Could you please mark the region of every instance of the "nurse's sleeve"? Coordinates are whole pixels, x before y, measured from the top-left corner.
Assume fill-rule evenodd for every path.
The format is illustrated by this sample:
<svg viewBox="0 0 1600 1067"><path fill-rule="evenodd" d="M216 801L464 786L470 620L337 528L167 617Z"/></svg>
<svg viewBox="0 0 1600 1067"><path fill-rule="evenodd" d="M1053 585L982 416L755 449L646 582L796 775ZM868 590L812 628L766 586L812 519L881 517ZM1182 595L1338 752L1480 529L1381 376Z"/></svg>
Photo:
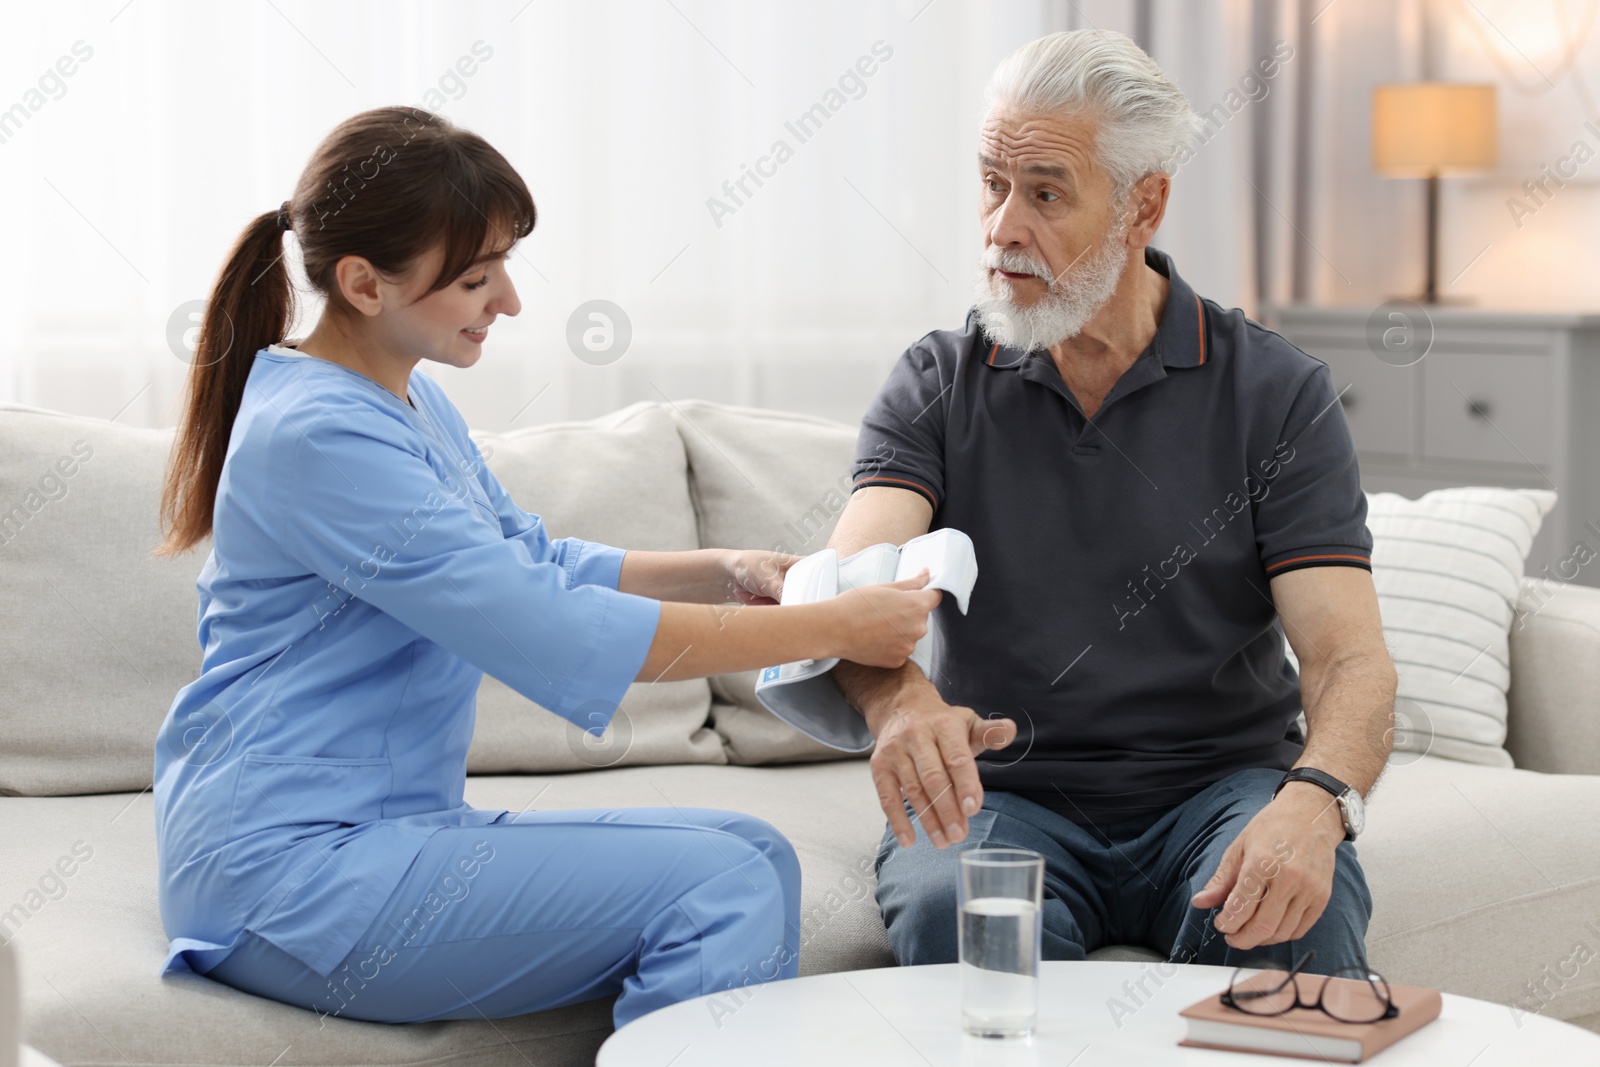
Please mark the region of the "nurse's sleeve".
<svg viewBox="0 0 1600 1067"><path fill-rule="evenodd" d="M421 437L383 415L342 411L301 426L271 484L282 543L307 569L458 655L549 710L585 728L603 728L642 666L659 620L660 602L573 580L585 552L568 552L563 561L537 557L528 540L505 537L499 521L469 494L452 493L426 460Z"/></svg>
<svg viewBox="0 0 1600 1067"><path fill-rule="evenodd" d="M523 541L535 558L548 558L560 565L566 574L568 587L592 584L618 589L622 560L626 550L573 537L551 540L540 516L527 512L518 506L487 465L475 442L467 438L477 467L474 475L494 506L504 537Z"/></svg>

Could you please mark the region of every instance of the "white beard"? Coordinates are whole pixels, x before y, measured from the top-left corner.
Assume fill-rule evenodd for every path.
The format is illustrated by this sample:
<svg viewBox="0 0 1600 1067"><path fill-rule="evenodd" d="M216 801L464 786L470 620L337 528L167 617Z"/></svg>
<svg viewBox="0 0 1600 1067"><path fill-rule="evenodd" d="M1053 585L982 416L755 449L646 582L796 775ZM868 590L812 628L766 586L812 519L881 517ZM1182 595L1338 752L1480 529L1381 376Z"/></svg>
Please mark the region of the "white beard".
<svg viewBox="0 0 1600 1067"><path fill-rule="evenodd" d="M981 327L990 339L1006 347L1032 351L1046 349L1077 336L1114 294L1129 254L1124 242L1130 220L1124 215L1089 256L1067 269L1060 278L1052 280L1049 268L1018 251L989 248L981 258L973 296ZM1011 283L1001 275L991 277L990 270L1032 273L1050 283L1047 295L1025 308L1013 302ZM1005 294L996 297L996 288Z"/></svg>

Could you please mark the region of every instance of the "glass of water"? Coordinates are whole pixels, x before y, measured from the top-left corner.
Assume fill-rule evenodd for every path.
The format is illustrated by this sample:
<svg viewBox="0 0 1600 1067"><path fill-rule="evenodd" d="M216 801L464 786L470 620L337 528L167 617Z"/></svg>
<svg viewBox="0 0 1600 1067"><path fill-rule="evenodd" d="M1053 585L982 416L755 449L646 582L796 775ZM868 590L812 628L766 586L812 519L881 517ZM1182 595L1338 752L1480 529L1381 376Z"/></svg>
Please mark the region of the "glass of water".
<svg viewBox="0 0 1600 1067"><path fill-rule="evenodd" d="M1044 864L1042 855L1025 849L977 849L961 853L959 881L959 941L963 1026L967 1033L987 1037L1027 1036L1033 1033L1037 1012L1042 926L1040 918Z"/></svg>

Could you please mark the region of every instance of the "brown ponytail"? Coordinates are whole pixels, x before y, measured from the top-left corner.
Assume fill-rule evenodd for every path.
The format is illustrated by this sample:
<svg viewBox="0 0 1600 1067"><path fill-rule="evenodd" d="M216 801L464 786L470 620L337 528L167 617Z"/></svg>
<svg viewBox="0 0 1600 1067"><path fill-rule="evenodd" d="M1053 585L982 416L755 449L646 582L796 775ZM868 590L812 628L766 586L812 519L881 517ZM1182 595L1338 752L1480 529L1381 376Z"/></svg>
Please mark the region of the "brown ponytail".
<svg viewBox="0 0 1600 1067"><path fill-rule="evenodd" d="M241 402L255 351L285 337L293 313L293 293L283 261L283 234L274 211L256 217L235 243L215 284L205 312L189 376L185 415L175 440L162 495L161 516L167 536L155 553L172 556L191 547L210 534L215 494L232 425Z"/></svg>
<svg viewBox="0 0 1600 1067"><path fill-rule="evenodd" d="M337 126L312 155L288 208L308 282L327 297L326 315L348 310L334 279L336 264L347 255L363 256L384 274L401 277L421 256L442 243L445 259L428 292L442 290L483 256L486 243L503 253L532 230L536 216L531 194L512 166L483 139L430 112L392 106L361 113ZM188 550L211 534L216 493L232 428L257 351L284 339L294 320L294 292L284 258L287 247L276 210L257 216L239 237L219 274L206 309L188 381L184 414L169 460L161 502L164 539L155 554L172 555Z"/></svg>

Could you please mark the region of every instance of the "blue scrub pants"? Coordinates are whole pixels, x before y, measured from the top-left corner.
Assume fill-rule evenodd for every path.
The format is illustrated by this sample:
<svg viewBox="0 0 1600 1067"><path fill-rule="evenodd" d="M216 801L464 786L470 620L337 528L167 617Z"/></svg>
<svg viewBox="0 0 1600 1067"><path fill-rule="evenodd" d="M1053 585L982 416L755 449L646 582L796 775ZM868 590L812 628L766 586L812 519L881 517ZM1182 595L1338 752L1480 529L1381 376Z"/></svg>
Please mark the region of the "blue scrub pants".
<svg viewBox="0 0 1600 1067"><path fill-rule="evenodd" d="M769 824L750 816L717 810L666 808L515 812L484 826L441 829L429 839L370 928L336 969L325 977L252 932L207 976L250 993L335 1016L374 1021L401 1022L508 1017L616 994L613 1020L617 1028L653 1010L700 995L797 975L801 871L791 844Z"/></svg>
<svg viewBox="0 0 1600 1067"><path fill-rule="evenodd" d="M1188 901L1214 875L1225 849L1269 799L1284 772L1251 768L1223 778L1167 812L1087 828L1013 793L985 791L984 807L969 820L969 834L960 844L935 850L913 813L917 841L905 850L887 829L878 856L878 900L896 959L902 965L957 962L957 856L972 848L1026 848L1045 856L1042 956L1051 960L1083 960L1089 952L1110 944L1142 945L1167 954L1171 962L1238 966L1249 960L1269 960L1286 967L1308 948L1317 952L1307 971L1320 974L1365 962L1364 940L1373 903L1351 842L1338 844L1332 895L1322 915L1303 938L1243 951L1229 947L1212 922L1222 908L1196 909Z"/></svg>

